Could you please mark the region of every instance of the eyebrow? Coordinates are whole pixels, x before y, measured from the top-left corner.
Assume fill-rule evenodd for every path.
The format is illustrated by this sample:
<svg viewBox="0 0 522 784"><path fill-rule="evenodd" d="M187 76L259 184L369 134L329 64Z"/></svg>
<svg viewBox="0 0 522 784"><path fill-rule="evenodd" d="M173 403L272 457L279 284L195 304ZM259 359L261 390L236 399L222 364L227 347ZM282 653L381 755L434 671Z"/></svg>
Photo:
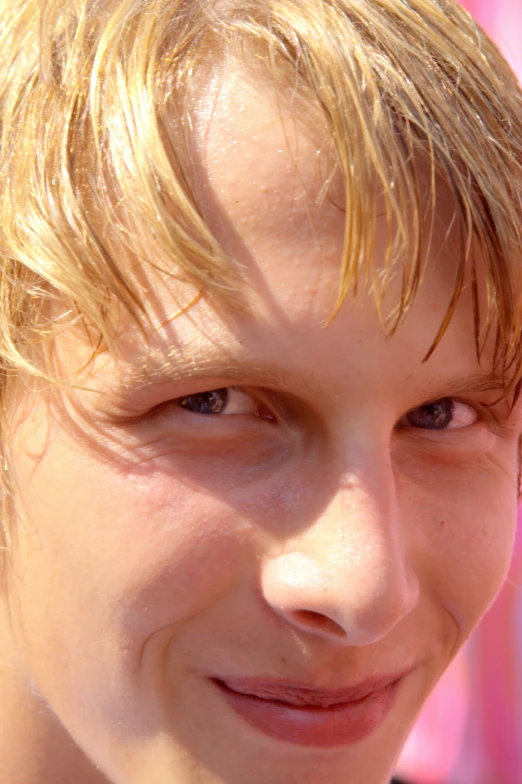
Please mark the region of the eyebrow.
<svg viewBox="0 0 522 784"><path fill-rule="evenodd" d="M306 372L292 372L271 363L246 359L236 359L232 356L217 353L203 356L189 353L185 350L174 350L166 354L162 352L150 352L134 359L123 376L121 386L122 391L129 390L137 387L144 388L184 380L220 377L234 381L248 381L249 384L282 387L295 386L297 382L301 388L308 389L317 388L318 380L314 383L314 370L309 368Z"/></svg>
<svg viewBox="0 0 522 784"><path fill-rule="evenodd" d="M228 380L262 386L272 386L282 388L297 387L304 391L317 391L322 380L311 367L303 371L290 371L283 367L261 361L250 360L246 358L236 359L231 354L215 353L200 355L184 350L174 349L167 353L160 351L152 351L134 359L123 376L120 390L124 393L133 389L150 387L185 380L221 377ZM504 376L495 371L480 370L476 372L437 379L433 378L433 391L430 395L430 401L454 392L462 394L475 391L503 393L506 389L506 380Z"/></svg>
<svg viewBox="0 0 522 784"><path fill-rule="evenodd" d="M506 382L506 377L495 371L477 371L477 372L459 375L450 376L439 379L434 379L432 390L426 403L437 399L454 395L458 395L475 392L493 392L498 394L500 401L509 388Z"/></svg>

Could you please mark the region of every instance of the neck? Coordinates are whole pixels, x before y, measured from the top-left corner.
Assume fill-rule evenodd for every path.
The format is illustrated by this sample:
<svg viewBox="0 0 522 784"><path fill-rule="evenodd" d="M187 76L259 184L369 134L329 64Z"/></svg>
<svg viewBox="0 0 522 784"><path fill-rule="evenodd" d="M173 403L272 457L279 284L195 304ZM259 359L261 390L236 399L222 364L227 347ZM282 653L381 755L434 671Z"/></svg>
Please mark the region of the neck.
<svg viewBox="0 0 522 784"><path fill-rule="evenodd" d="M49 707L40 697L21 673L10 643L9 629L4 623L0 623L0 781L12 784L48 784L52 782L73 782L77 784L109 784L107 778L100 773L75 743Z"/></svg>

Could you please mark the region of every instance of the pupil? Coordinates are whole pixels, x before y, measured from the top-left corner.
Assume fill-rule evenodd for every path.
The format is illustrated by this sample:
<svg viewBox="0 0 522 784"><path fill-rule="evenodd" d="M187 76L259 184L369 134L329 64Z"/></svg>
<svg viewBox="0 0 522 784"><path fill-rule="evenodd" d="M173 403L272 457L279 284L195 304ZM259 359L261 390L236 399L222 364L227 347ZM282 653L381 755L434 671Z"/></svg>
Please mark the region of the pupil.
<svg viewBox="0 0 522 784"><path fill-rule="evenodd" d="M179 405L184 408L192 412L200 414L218 414L222 412L227 405L228 397L228 390L224 388L186 396L179 399Z"/></svg>
<svg viewBox="0 0 522 784"><path fill-rule="evenodd" d="M419 407L415 409L408 414L408 421L410 425L420 428L429 429L444 429L451 423L453 415L454 404L452 398L445 398Z"/></svg>

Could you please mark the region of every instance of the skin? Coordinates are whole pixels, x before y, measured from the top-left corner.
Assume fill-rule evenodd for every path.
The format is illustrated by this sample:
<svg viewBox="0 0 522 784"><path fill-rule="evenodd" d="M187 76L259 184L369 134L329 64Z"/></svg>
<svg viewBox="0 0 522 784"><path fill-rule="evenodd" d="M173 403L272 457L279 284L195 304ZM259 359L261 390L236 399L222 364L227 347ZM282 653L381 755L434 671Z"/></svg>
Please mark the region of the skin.
<svg viewBox="0 0 522 784"><path fill-rule="evenodd" d="M390 341L383 335L372 297L347 298L335 320L325 327L336 300L344 218L331 199L317 200L321 187L315 138L232 68L199 108L198 187L210 226L249 280L250 313L218 313L203 299L177 318L172 315L193 296L189 286L142 271L151 284L149 306L154 325L145 343L130 327L123 332L117 354L97 357L86 390L65 396L27 392L17 411L12 457L17 517L2 622L0 702L10 734L1 751L4 779L19 784L53 781L126 784L291 784L311 782L385 784L411 723L429 691L497 593L509 565L517 502L517 469L521 416L503 404L487 407L499 396L488 376L491 358L476 364L471 305L465 294L445 336L428 362L422 362L446 310L457 243L447 231L452 209L442 201L424 282L407 322ZM374 674L404 673L388 717L368 738L344 748L320 749L274 740L249 726L229 708L207 676L297 680L323 690L356 684ZM456 400L451 426L437 431L412 425L407 413L444 397ZM217 415L197 414L178 405L181 397L231 386L230 408ZM85 347L73 334L56 348L64 368L75 374ZM386 239L379 223L376 252L378 265Z"/></svg>

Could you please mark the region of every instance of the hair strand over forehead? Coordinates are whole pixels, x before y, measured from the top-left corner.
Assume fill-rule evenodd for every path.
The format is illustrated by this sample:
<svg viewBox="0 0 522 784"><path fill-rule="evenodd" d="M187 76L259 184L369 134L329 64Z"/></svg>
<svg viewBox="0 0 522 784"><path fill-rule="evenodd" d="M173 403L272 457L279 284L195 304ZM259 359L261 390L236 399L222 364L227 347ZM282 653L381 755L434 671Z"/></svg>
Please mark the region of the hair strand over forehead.
<svg viewBox="0 0 522 784"><path fill-rule="evenodd" d="M116 313L128 312L141 324L146 309L135 267L145 263L193 284L196 290L227 307L243 307L241 271L234 259L228 258L204 221L194 178L191 105L215 66L231 55L259 74L299 112L308 105L310 123L316 122L317 109L326 123L333 160L345 180L345 250L340 265L339 301L369 285L390 335L406 318L422 279L423 265L436 224L437 201L442 187L451 195L461 245L453 292L430 354L446 330L467 280L471 280L478 357L493 329L496 333L496 365L507 374L507 388L519 381L522 358L521 278L522 102L515 78L489 39L452 0L29 0L0 0L3 24L0 34L0 340L4 379L12 373L47 373L41 347L68 323L82 321L107 344L117 337ZM385 265L375 268L373 258L377 210L382 205L388 229ZM400 278L403 292L390 312L383 309L389 281ZM479 278L487 291L485 304L479 309Z"/></svg>

